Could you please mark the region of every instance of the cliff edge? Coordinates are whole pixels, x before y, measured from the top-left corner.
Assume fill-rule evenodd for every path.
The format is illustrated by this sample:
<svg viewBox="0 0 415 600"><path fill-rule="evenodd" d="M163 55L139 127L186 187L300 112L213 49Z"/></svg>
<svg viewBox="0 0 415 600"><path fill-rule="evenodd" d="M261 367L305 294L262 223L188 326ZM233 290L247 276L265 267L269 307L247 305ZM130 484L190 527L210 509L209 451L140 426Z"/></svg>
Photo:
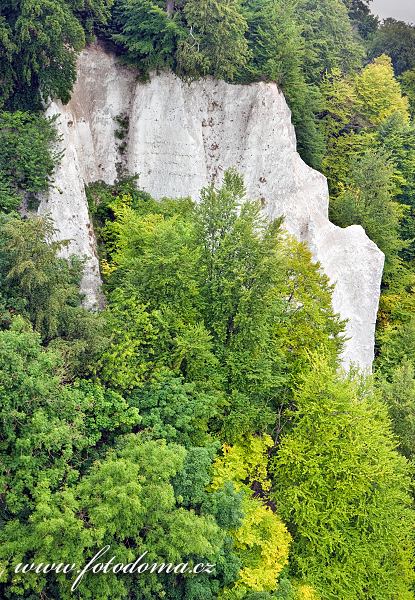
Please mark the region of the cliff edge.
<svg viewBox="0 0 415 600"><path fill-rule="evenodd" d="M62 136L64 157L56 172L54 186L48 197L43 199L39 208L39 214L50 214L57 230L57 238L71 240L67 252L86 256L86 266L82 286L88 306L93 307L100 304L100 275L92 226L89 217L84 185L97 180L113 183L121 165L128 173L139 174L139 185L157 198L191 196L197 200L201 188L213 180L219 183L223 172L234 166L244 177L249 197L261 199L266 214L272 218L284 215L286 229L300 240L307 242L314 256L335 287L333 298L334 309L347 321L347 338L343 359L345 366L354 363L365 369L370 368L374 353L374 337L384 256L359 225L341 229L328 220L328 189L325 177L306 165L296 151L296 140L290 112L283 95L275 84L233 85L210 78L187 84L172 74L153 75L148 83L138 82L134 71L118 63L116 57L95 44L81 53L78 64L78 77L71 100L66 106L54 101L47 110L49 115L58 114L57 126ZM124 128L122 146L116 134L122 121Z"/></svg>

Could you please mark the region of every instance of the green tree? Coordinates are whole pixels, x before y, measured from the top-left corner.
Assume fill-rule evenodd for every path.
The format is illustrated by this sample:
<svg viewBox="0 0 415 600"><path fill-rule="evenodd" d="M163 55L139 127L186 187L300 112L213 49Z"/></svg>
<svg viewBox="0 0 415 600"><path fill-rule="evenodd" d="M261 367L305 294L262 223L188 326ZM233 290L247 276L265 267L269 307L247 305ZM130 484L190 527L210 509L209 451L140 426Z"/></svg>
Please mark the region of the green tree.
<svg viewBox="0 0 415 600"><path fill-rule="evenodd" d="M47 556L56 556L58 561L85 564L85 556L93 555L104 546L110 545L110 553L118 563L132 563L144 552L148 553L142 561L148 564L155 562L178 564L187 562L193 565L199 562L214 563L223 542L223 535L212 516L201 516L180 506L180 499L176 498L171 480L183 467L186 451L180 446L168 445L163 441L145 441L135 434L120 441L118 448L109 452L102 460L95 463L90 471L77 485L52 495L46 486L39 491L37 505L28 524L11 521L2 531L2 541L8 537L9 543L3 544L2 559L8 555L12 560L9 564L17 564L34 552L38 560L44 562ZM180 576L149 573L144 577L137 574L127 577L108 577L89 575L82 582L80 590L84 599L125 599L133 589L145 596L152 597L164 592L165 585L173 585ZM27 581L10 571L11 589L23 591L26 587L34 593L46 593L54 586L56 596L63 600L71 597L69 577L34 575Z"/></svg>
<svg viewBox="0 0 415 600"><path fill-rule="evenodd" d="M69 577L40 574L28 578L13 572L17 562L36 559L43 562L53 555L59 561L82 564L107 543L118 561L131 562L147 550L147 562L210 562L217 565L213 576L202 577L200 582L191 577L164 575L132 576L128 578L87 578L82 587L82 598L125 598L139 589L142 595L164 593L169 598L190 598L199 589L204 598L215 598L219 589L236 578L241 563L232 554L232 543L225 529L237 526L242 518L240 497L229 484L213 492L205 489L210 480L210 467L216 452L216 445L189 449L160 440L151 441L148 421L146 435L122 435L137 427L141 421L137 409L131 406L118 394L90 381L79 381L72 385L63 383L64 370L59 353L42 347L40 337L19 317L14 320L10 329L0 332L0 395L1 399L0 474L1 563L9 566L1 574L0 592L4 598L24 597L28 599L40 593L64 599L71 597ZM184 410L176 419L176 428L196 439L199 435L192 428L192 414ZM183 388L182 399L193 392L189 386ZM147 416L153 404L143 401ZM154 395L162 393L162 388L154 388ZM164 408L163 418L168 416L167 404Z"/></svg>
<svg viewBox="0 0 415 600"><path fill-rule="evenodd" d="M301 29L295 20L295 6L289 2L284 4L278 0L265 0L261 2L254 0L245 0L243 6L248 26L247 37L251 54L251 59L246 67L246 76L248 80L256 81L261 78L265 78L276 83L284 89L293 87L302 77L302 63L304 59L304 42L301 36Z"/></svg>
<svg viewBox="0 0 415 600"><path fill-rule="evenodd" d="M284 520L293 534L293 550L291 560L291 571L294 576L307 579L326 600L357 600L363 597L391 599L397 597L409 600L412 596L411 585L413 581L412 564L413 520L409 490L409 472L406 460L395 451L396 441L392 433L386 407L377 397L369 383L340 375L326 365L324 359L315 357L311 371L305 374L295 398L296 410L292 415L294 428L283 439L273 462L272 472L274 480L273 497Z"/></svg>
<svg viewBox="0 0 415 600"><path fill-rule="evenodd" d="M40 218L35 218L24 221L16 217L3 218L1 222L0 265L2 276L2 293L9 301L10 310L19 310L27 315L35 327L48 340L58 335L62 311L79 297L77 284L78 278L77 269L72 267L63 259L58 259L57 254L62 248L63 244L52 240L54 231L51 223Z"/></svg>
<svg viewBox="0 0 415 600"><path fill-rule="evenodd" d="M401 87L394 75L390 59L384 55L377 58L363 69L352 76L344 76L339 69L335 69L325 76L320 87L323 99L322 106L322 122L326 136L336 138L340 135L348 135L352 133L367 133L374 130L387 122L393 117L400 120L402 124L409 125L409 106L407 98L403 96Z"/></svg>
<svg viewBox="0 0 415 600"><path fill-rule="evenodd" d="M82 22L84 18L89 31L95 21L103 21L107 18L111 0L74 1L46 0L5 0L0 7L0 38L6 53L2 61L4 68L2 75L6 84L1 91L3 102L7 101L12 107L40 107L41 101L51 97L58 97L67 102L76 77L76 53L85 45L85 36Z"/></svg>
<svg viewBox="0 0 415 600"><path fill-rule="evenodd" d="M103 357L103 376L122 389L132 389L143 384L164 371L170 370L189 379L215 382L218 378L217 363L212 351L212 341L204 326L200 310L200 279L204 277L199 271L200 249L197 245L192 222L188 215L193 209L192 204L176 202L174 210L171 200L159 204L152 201L139 201L133 210L129 204L134 202L131 196L124 196L113 204L115 221L108 221L102 233L111 248L107 282L111 291L109 320L112 332L111 346ZM129 327L125 329L125 322L129 322Z"/></svg>
<svg viewBox="0 0 415 600"><path fill-rule="evenodd" d="M346 8L341 0L323 0L317 4L312 0L300 0L296 11L298 22L302 28L305 45L305 61L304 66L308 82L318 83L325 72L338 68L345 73L353 72L360 66L364 55L363 47L354 32L348 16Z"/></svg>
<svg viewBox="0 0 415 600"><path fill-rule="evenodd" d="M380 337L381 351L377 360L377 366L386 377L391 373L402 363L408 362L413 363L413 359L415 350L415 321L413 317L413 309L404 322L399 322L397 318L394 323L385 328L380 333Z"/></svg>
<svg viewBox="0 0 415 600"><path fill-rule="evenodd" d="M281 0L268 0L259 3L254 0L245 0L243 5L248 25L247 37L251 58L238 77L244 82L263 80L273 81L281 87L291 108L298 141L298 148L301 155L308 164L318 168L322 159L324 144L316 123L315 115L319 110L319 98L316 88L307 85L303 71L304 57L304 41L301 35L301 28L295 16L296 5L292 2L281 2Z"/></svg>
<svg viewBox="0 0 415 600"><path fill-rule="evenodd" d="M392 18L387 18L378 28L370 42L369 51L369 57L372 58L385 54L391 58L396 75L400 75L405 71L415 68L415 27L411 24L396 20Z"/></svg>
<svg viewBox="0 0 415 600"><path fill-rule="evenodd" d="M116 241L116 252L112 254L111 275L108 281L110 288L115 288L122 281L123 286L133 288L144 303L148 303L150 308L168 312L174 311L182 322L194 322L196 318L198 298L198 275L197 268L200 252L195 243L193 225L179 215L167 216L151 213L147 215L141 215L129 206L122 206L115 209L116 220L106 228L106 235L112 235Z"/></svg>
<svg viewBox="0 0 415 600"><path fill-rule="evenodd" d="M412 162L408 99L403 96L399 82L395 79L389 57L383 56L368 65L360 72L352 76L343 76L339 68L325 76L320 87L322 98L321 126L327 140L327 152L323 162L323 169L328 178L332 197L342 192L350 175L351 163L369 153L379 151L383 146L395 167L395 172L392 178L395 186L394 195L405 203L403 195L411 197L410 187L412 183L411 166Z"/></svg>
<svg viewBox="0 0 415 600"><path fill-rule="evenodd" d="M397 200L406 207L405 214L400 226L400 235L405 241L405 246L401 252L401 255L407 263L412 260L415 255L415 247L414 243L415 233L415 223L414 219L415 209L414 201L415 197L415 129L412 123L407 124L399 114L394 114L378 130L378 138L380 143L389 155L391 164L393 164L395 173L394 177L395 189L394 194Z"/></svg>
<svg viewBox="0 0 415 600"><path fill-rule="evenodd" d="M198 502L191 498L189 507L184 505L185 499L180 492L186 480L186 469L205 470L211 464L212 454L201 449L187 452L183 447L160 440L147 440L138 434L119 438L116 447L94 463L89 471L76 485L66 486L59 492L51 492L47 485L43 485L36 495L37 502L29 522L9 521L0 535L3 543L1 552L2 564L7 562L6 572L0 577L7 583L6 592L29 593L49 593L64 600L74 596L69 589L72 582L68 577L38 574L28 579L17 574L7 567L34 555L40 561L53 554L59 561L82 564L99 549L109 544L110 551L104 562L114 555L113 563L131 564L144 552L144 569L125 577L88 575L83 579L78 592L86 599L122 599L136 595L153 598L161 595L175 600L201 597L213 600L224 583L235 579L240 564L232 555L231 540L219 526L214 513L223 519L223 509L233 516L229 524L237 524L240 517L241 497L230 488L208 494L202 491ZM201 575L196 578L183 570L200 562L213 564L215 568L211 575ZM149 572L149 567L155 562L166 565L160 572ZM170 572L164 573L168 564L178 565L183 574ZM204 501L207 497L211 498L210 508Z"/></svg>
<svg viewBox="0 0 415 600"><path fill-rule="evenodd" d="M135 63L146 74L153 69L172 68L182 76L195 79L207 75L212 75L218 78L230 80L234 79L239 68L244 67L249 57L248 46L245 36L247 25L241 10L240 0L205 0L197 2L190 0L178 2L166 2L162 0L117 0L111 25L112 39L126 50L128 58Z"/></svg>
<svg viewBox="0 0 415 600"><path fill-rule="evenodd" d="M165 2L161 0L157 1L147 0L116 0L113 12L113 18L110 27L113 40L124 47L130 60L146 73L153 69L174 67L178 40L184 33L180 20L176 14L172 17L167 11Z"/></svg>
<svg viewBox="0 0 415 600"><path fill-rule="evenodd" d="M57 352L42 347L40 338L21 317L15 317L9 330L0 331L0 396L1 400L0 485L1 492L0 519L7 521L15 516L19 516L25 521L36 503L39 490L45 487L56 491L65 480L68 484L77 480L82 463L88 462L83 452L88 449L94 453L93 447L101 440L110 439L110 431L122 432L139 422L136 408L130 408L119 395L86 382L72 386L61 383L65 373L61 357Z"/></svg>
<svg viewBox="0 0 415 600"><path fill-rule="evenodd" d="M402 363L389 370L386 377L381 377L379 385L383 398L388 406L394 432L399 440L399 449L409 460L413 461L415 456L415 369L412 361L404 359Z"/></svg>
<svg viewBox="0 0 415 600"><path fill-rule="evenodd" d="M209 430L212 419L217 416L221 407L224 403L224 398L220 393L202 389L193 382L186 382L176 376L171 375L146 386L141 390L132 394L130 398L130 404L137 407L141 416L141 423L153 437L165 439L169 442L178 443L186 447L195 446L203 446L209 443L211 437Z"/></svg>
<svg viewBox="0 0 415 600"><path fill-rule="evenodd" d="M0 307L0 325L7 326L14 314L19 313L30 321L45 343L52 343L63 355L67 369L66 375L69 379L77 375L86 375L94 371L97 359L106 345L105 327L102 315L91 313L80 306L82 298L79 292L79 283L82 270L78 259L73 258L68 261L57 256L65 244L54 241L54 231L50 222L36 217L25 220L15 217L0 216L0 297L3 301Z"/></svg>
<svg viewBox="0 0 415 600"><path fill-rule="evenodd" d="M402 91L399 82L395 79L390 58L384 55L374 59L374 61L368 65L356 76L355 85L357 96L357 104L360 114L366 119L369 126L379 126L394 114L399 114L405 122L409 122L409 106L408 99L402 95Z"/></svg>
<svg viewBox="0 0 415 600"><path fill-rule="evenodd" d="M3 109L4 104L11 94L13 89L13 73L11 67L11 61L16 49L11 28L4 16L0 12L0 110Z"/></svg>
<svg viewBox="0 0 415 600"><path fill-rule="evenodd" d="M366 40L372 36L375 33L379 26L379 18L375 15L371 13L370 6L370 2L373 0L343 0L343 1L348 9L348 14L353 25L357 30L361 37Z"/></svg>
<svg viewBox="0 0 415 600"><path fill-rule="evenodd" d="M411 118L414 119L415 115L415 69L411 69L404 72L400 78L402 89L409 101L410 110L411 114Z"/></svg>
<svg viewBox="0 0 415 600"><path fill-rule="evenodd" d="M249 57L248 45L245 35L248 27L241 9L241 0L185 0L183 12L186 24L187 35L179 44L177 57L179 73L196 78L200 76L211 75L220 79L233 80L240 69L246 65Z"/></svg>
<svg viewBox="0 0 415 600"><path fill-rule="evenodd" d="M400 221L403 215L403 207L393 199L394 184L393 180L394 170L384 153L377 151L368 151L364 156L353 158L349 164L350 174L345 183L344 191L332 199L330 209L333 220L343 228L353 224L361 224L365 229L367 234L379 247L385 253L387 273L391 273L399 267L399 253L404 245L400 237Z"/></svg>
<svg viewBox="0 0 415 600"><path fill-rule="evenodd" d="M253 430L264 431L275 419L275 410L287 394L286 382L295 379L308 359L307 352L324 346L335 361L342 344L341 335L343 325L333 313L331 305L331 290L327 279L311 261L310 253L301 245L282 235L278 222L268 223L261 217L259 204L246 199L243 181L235 171L228 171L221 188L210 186L202 191L202 202L196 207L177 202L175 214L170 201L164 201L155 207L147 200L139 201L133 210L131 197L118 199L113 204L115 220L107 223L104 236L111 249L107 280L111 291L109 317L111 344L102 357L102 376L107 383L130 393L164 377L169 372L225 397L221 416L214 420L216 426L228 440Z"/></svg>
<svg viewBox="0 0 415 600"><path fill-rule="evenodd" d="M278 515L267 504L268 494L270 486L267 470L267 454L274 441L268 436L258 437L250 436L230 446L223 446L223 455L216 459L213 466L212 489L220 488L227 481L231 481L237 490L244 493L242 505L244 515L240 525L231 532L235 542L235 552L241 559L243 566L234 585L223 591L222 599L235 600L245 598L248 592L271 592L275 590L279 576L287 562L291 537ZM251 496L254 489L255 497Z"/></svg>
<svg viewBox="0 0 415 600"><path fill-rule="evenodd" d="M211 186L202 191L201 202L197 208L199 239L203 249L202 259L205 274L202 292L205 322L212 333L216 355L227 370L227 391L250 392L253 398L278 402L281 397L281 388L286 382L287 372L294 377L299 364L306 356L307 351L322 344L333 356L340 349L342 325L332 311L330 289L327 280L311 262L311 257L305 248L282 234L279 221L268 223L261 217L260 204L247 200L242 178L233 170L225 174L224 183L220 189ZM311 328L307 333L303 328L307 322Z"/></svg>
<svg viewBox="0 0 415 600"><path fill-rule="evenodd" d="M47 191L51 183L53 172L61 157L60 152L55 148L58 138L53 119L48 119L39 114L18 111L13 113L7 112L0 112L0 210L8 212L16 210L24 197L27 202L33 201L37 194Z"/></svg>

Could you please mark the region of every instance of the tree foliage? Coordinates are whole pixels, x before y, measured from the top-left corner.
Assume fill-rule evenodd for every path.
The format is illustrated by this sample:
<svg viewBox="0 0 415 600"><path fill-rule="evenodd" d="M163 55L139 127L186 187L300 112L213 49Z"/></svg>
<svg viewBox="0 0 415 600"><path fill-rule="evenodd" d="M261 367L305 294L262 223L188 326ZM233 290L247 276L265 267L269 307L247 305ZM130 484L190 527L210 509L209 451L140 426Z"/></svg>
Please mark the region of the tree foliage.
<svg viewBox="0 0 415 600"><path fill-rule="evenodd" d="M179 37L183 34L183 29L176 17L172 19L167 13L164 1L155 2L148 0L118 0L115 5L111 27L114 32L112 36L115 42L125 47L131 60L138 61L144 71L165 67L174 67L174 58Z"/></svg>
<svg viewBox="0 0 415 600"><path fill-rule="evenodd" d="M387 275L397 269L399 265L398 255L404 244L400 238L399 227L403 214L403 206L394 200L393 189L393 168L383 154L368 150L362 157L352 159L349 165L351 174L346 178L344 189L331 202L331 213L335 222L344 228L353 224L361 224L368 235L386 255L386 265Z"/></svg>
<svg viewBox="0 0 415 600"><path fill-rule="evenodd" d="M394 79L392 67L390 59L383 54L367 66L356 79L357 107L362 116L367 119L368 123L373 126L377 126L381 124L392 115L398 113L406 123L409 119L408 110L409 107L407 98L403 96L399 83Z"/></svg>
<svg viewBox="0 0 415 600"><path fill-rule="evenodd" d="M111 0L82 0L73 2L65 0L5 0L0 7L0 42L5 50L1 57L3 83L1 91L0 105L6 102L13 107L38 107L41 101L55 96L67 102L76 77L76 53L85 45L85 34L84 25L90 30L95 22L104 21L108 16Z"/></svg>
<svg viewBox="0 0 415 600"><path fill-rule="evenodd" d="M401 271L406 269L401 260L410 256L412 251L412 231L411 212L413 171L412 167L415 148L407 98L403 95L399 82L395 79L390 59L382 55L355 75L345 77L337 70L325 76L321 88L324 100L324 110L322 123L327 139L327 154L322 163L329 180L331 195L331 215L335 222L344 227L356 223L361 224L369 235L386 254L385 282L409 280Z"/></svg>
<svg viewBox="0 0 415 600"><path fill-rule="evenodd" d="M294 533L292 570L294 575L306 578L324 598L351 600L363 597L384 598L411 598L412 568L411 540L412 536L412 515L409 492L409 471L405 459L397 454L386 408L367 385L352 379L343 379L326 366L323 359L315 358L312 371L305 376L295 398L297 410L293 415L295 426L284 438L273 462L273 475L275 479L274 497L281 515Z"/></svg>
<svg viewBox="0 0 415 600"><path fill-rule="evenodd" d="M43 598L209 600L409 600L413 595L413 521L408 462L414 459L414 258L415 170L413 27L389 19L381 27L367 0L202 0L115 0L25 0L4 0L0 11L0 218L0 596L10 600ZM188 81L208 75L234 83L273 82L283 90L292 110L301 154L309 164L322 168L329 179L332 218L342 227L360 223L387 256L379 316L375 378L340 371L344 324L332 309L332 287L307 248L284 232L282 219L270 222L263 217L260 203L247 197L242 177L232 169L201 191L199 205L189 199L156 201L136 186L136 176L111 186L96 182L86 191L98 241L107 306L99 315L85 311L79 289L83 261L70 256L48 220L18 217L16 211L22 204L26 213L53 182L53 170L60 157L53 121L27 109L43 107L49 96L68 101L74 80L77 53L95 33L116 45L117 51L145 77L153 70L170 69ZM16 563L61 561L81 565L107 544L115 562L133 562L145 551L145 562L214 564L211 574L185 573L88 574L74 595L70 578L50 573L15 573Z"/></svg>
<svg viewBox="0 0 415 600"><path fill-rule="evenodd" d="M183 15L185 20L186 36L179 43L177 58L178 72L193 77L211 75L220 79L233 80L240 69L245 66L249 58L248 43L244 35L248 27L241 9L241 0L187 0L184 4Z"/></svg>
<svg viewBox="0 0 415 600"><path fill-rule="evenodd" d="M137 409L128 407L124 399L113 392L104 390L90 382L74 385L64 385L62 381L65 375L62 359L56 351L42 348L41 339L21 317L15 317L10 329L0 332L1 378L0 394L1 398L1 494L0 513L3 521L18 515L25 521L36 503L40 491L46 487L52 490L59 489L63 481L70 483L76 481L85 458L82 454L88 447L92 448L112 431L138 423Z"/></svg>
<svg viewBox="0 0 415 600"><path fill-rule="evenodd" d="M232 599L245 598L248 591L260 593L274 590L279 576L287 561L291 538L282 522L266 503L271 485L267 471L267 450L274 445L269 435L262 438L250 437L232 446L223 446L223 456L216 459L213 470L212 488L216 489L228 481L232 481L237 490L242 490L246 493L243 502L244 517L239 528L232 532L235 542L235 552L241 557L243 566L233 588L224 590L222 597ZM256 497L252 499L252 487L255 491Z"/></svg>
<svg viewBox="0 0 415 600"><path fill-rule="evenodd" d="M307 352L324 347L334 360L342 344L341 334L343 326L331 308L331 288L305 248L282 234L278 222L266 223L261 216L259 203L246 200L242 178L233 171L226 173L222 187L209 186L202 191L200 205L172 215L169 203L159 205L158 213L154 213L154 206L145 201L132 210L133 198L113 202L115 221L109 220L104 228L104 237L109 240L112 250L107 270L109 288L114 290L110 301L111 344L103 356L102 375L109 383L130 392L160 378L168 370L224 395L220 428L229 441L242 432L261 431L275 420L272 411L280 404L285 382L296 377L308 360Z"/></svg>
<svg viewBox="0 0 415 600"><path fill-rule="evenodd" d="M348 10L349 17L353 26L358 32L361 37L365 40L369 39L377 30L379 26L379 18L370 11L370 2L373 0L343 0Z"/></svg>
<svg viewBox="0 0 415 600"><path fill-rule="evenodd" d="M387 17L379 27L370 41L369 52L370 57L376 57L385 54L391 58L396 75L400 75L405 71L415 68L415 27L410 24Z"/></svg>
<svg viewBox="0 0 415 600"><path fill-rule="evenodd" d="M51 182L55 167L60 159L60 154L56 147L56 143L58 138L53 119L48 119L35 113L17 111L12 113L8 112L0 112L0 210L6 212L16 211L23 198L29 203L39 193L46 192Z"/></svg>
<svg viewBox="0 0 415 600"><path fill-rule="evenodd" d="M165 441L147 441L131 435L120 439L118 446L94 464L88 474L74 487L52 494L47 487L39 492L39 500L30 522L24 525L11 521L3 531L2 555L20 563L35 549L40 561L52 554L62 561L83 563L85 554L110 544L112 556L125 565L133 562L144 552L146 564L165 563L194 565L201 562L215 564L225 538L212 515L199 515L193 510L180 506L180 497L175 496L172 480L183 468L186 451L182 446L167 445ZM194 580L192 576L148 574L144 577L139 573L125 577L99 577L90 573L81 583L82 598L122 599L135 592L152 597L164 592L170 585L173 593L168 593L167 597L175 598L174 589L182 587L182 593L179 597L186 598ZM22 590L29 585L32 590L40 592L47 586L56 590L61 599L71 598L70 583L67 577L57 576L48 578L43 575L33 576L28 584L22 577L12 575L14 591Z"/></svg>
<svg viewBox="0 0 415 600"><path fill-rule="evenodd" d="M415 413L415 371L413 362L402 357L402 363L395 365L392 369L389 367L386 372L386 376L380 381L380 388L384 398L388 406L393 425L393 429L399 441L399 449L409 460L413 461L415 457L415 448L414 444L415 434L415 421L414 417Z"/></svg>
<svg viewBox="0 0 415 600"><path fill-rule="evenodd" d="M364 55L363 48L355 34L348 17L346 8L341 0L323 0L317 5L311 0L301 0L298 5L297 12L297 18L303 29L303 37L305 41L305 69L308 81L318 83L325 72L338 68L345 73L350 73L357 69L360 65Z"/></svg>
<svg viewBox="0 0 415 600"><path fill-rule="evenodd" d="M95 362L105 346L106 340L103 318L87 311L81 307L81 296L79 292L79 283L81 272L80 260L73 257L70 262L57 256L62 249L63 243L54 241L51 223L39 218L32 218L25 221L15 217L0 216L0 325L7 328L14 314L19 313L31 322L36 331L40 333L44 341L51 343L63 354L67 368L66 374L68 378L76 374L91 373L95 368Z"/></svg>

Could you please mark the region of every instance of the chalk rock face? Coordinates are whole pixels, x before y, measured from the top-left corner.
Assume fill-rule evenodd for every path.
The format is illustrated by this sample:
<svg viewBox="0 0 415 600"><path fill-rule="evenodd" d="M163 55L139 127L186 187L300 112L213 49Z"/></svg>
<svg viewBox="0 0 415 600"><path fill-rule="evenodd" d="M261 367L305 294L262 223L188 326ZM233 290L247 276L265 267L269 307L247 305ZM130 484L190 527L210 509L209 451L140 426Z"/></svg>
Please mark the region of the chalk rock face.
<svg viewBox="0 0 415 600"><path fill-rule="evenodd" d="M354 363L363 368L370 368L373 359L374 335L384 256L359 225L341 229L328 221L328 189L325 177L306 165L296 151L296 140L290 112L283 95L274 84L231 85L210 78L188 84L171 74L154 75L148 83L139 83L133 71L118 64L115 57L98 46L91 46L80 55L78 78L71 101L65 106L52 102L48 114L60 113L59 126L66 151L63 161L57 170L55 188L41 205L40 213L51 213L60 238L71 240L70 251L87 256L83 289L91 306L100 302L99 291L100 279L92 229L88 215L84 184L99 180L114 183L120 164L131 174L139 174L139 185L157 198L191 196L197 200L202 187L213 181L220 183L224 171L232 166L243 174L249 197L262 199L265 213L271 218L285 216L285 227L300 240L307 242L314 256L335 286L333 305L342 318L348 319L344 364ZM122 152L120 148L120 121L126 129Z"/></svg>

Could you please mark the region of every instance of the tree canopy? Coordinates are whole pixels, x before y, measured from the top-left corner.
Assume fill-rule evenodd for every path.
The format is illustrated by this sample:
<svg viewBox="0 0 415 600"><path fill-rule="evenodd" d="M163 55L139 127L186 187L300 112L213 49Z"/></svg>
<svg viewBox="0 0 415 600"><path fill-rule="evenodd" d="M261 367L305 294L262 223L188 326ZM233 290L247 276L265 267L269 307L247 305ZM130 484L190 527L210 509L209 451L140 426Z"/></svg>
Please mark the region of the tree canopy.
<svg viewBox="0 0 415 600"><path fill-rule="evenodd" d="M364 0L47 0L4 0L0 7L0 596L6 600L64 599L107 600L408 600L414 596L413 484L415 385L415 220L415 78L414 27L389 18L381 25ZM106 305L98 314L86 311L79 289L84 260L69 255L49 220L32 215L41 194L47 194L61 156L54 120L42 115L49 97L68 102L75 79L77 54L95 35L144 79L161 70L171 70L188 82L208 75L233 83L276 82L289 101L302 158L328 176L331 219L342 228L358 223L385 254L373 376L341 367L345 325L332 307L333 286L305 246L286 234L282 217L272 222L264 218L259 201L248 197L241 174L231 168L200 191L198 204L192 198L156 200L138 187L136 175L109 185L96 181L86 189L96 237ZM16 572L17 563L63 562L80 567L106 545L115 562L128 564L147 551L146 562L171 564L173 573L88 573L73 592L71 577L51 571ZM209 573L195 574L185 569L201 562L212 565Z"/></svg>
<svg viewBox="0 0 415 600"><path fill-rule="evenodd" d="M42 99L47 100L49 96L60 98L64 101L68 101L76 76L76 54L85 44L85 32L90 31L94 23L103 22L108 18L112 0L81 0L77 2L62 0L5 0L0 6L0 42L5 51L1 53L1 72L2 82L0 104L31 108L38 107Z"/></svg>

